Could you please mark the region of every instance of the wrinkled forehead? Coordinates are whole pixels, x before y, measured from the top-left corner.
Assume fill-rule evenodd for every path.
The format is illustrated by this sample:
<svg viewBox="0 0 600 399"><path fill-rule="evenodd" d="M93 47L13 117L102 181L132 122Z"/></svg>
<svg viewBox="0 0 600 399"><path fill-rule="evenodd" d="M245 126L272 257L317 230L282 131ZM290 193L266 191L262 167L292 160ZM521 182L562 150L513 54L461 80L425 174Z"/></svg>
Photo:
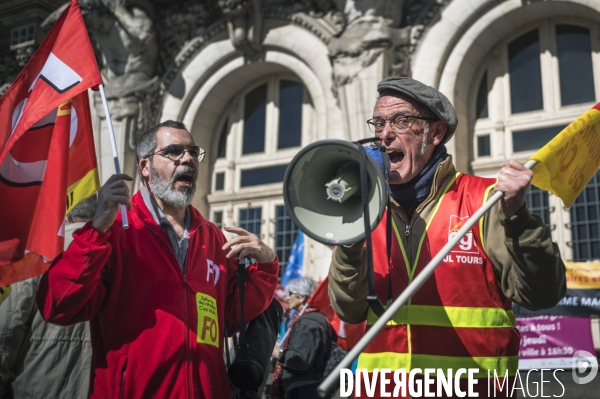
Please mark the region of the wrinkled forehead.
<svg viewBox="0 0 600 399"><path fill-rule="evenodd" d="M177 144L186 146L195 145L192 135L187 131L182 129L178 129L169 127L161 127L156 134L157 144L157 148L163 148L169 145Z"/></svg>
<svg viewBox="0 0 600 399"><path fill-rule="evenodd" d="M434 114L428 107L415 99L403 93L386 90L382 96L377 101L374 108L374 116L379 115L380 112L384 112L391 115L397 112L406 112L407 114L430 117Z"/></svg>

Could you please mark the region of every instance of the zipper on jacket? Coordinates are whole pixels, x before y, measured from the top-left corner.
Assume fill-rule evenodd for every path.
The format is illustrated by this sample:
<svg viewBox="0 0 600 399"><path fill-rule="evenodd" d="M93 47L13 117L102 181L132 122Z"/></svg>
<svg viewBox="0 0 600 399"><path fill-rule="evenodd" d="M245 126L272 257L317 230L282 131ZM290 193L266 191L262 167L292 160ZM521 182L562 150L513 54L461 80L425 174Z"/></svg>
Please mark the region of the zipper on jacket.
<svg viewBox="0 0 600 399"><path fill-rule="evenodd" d="M124 398L125 376L126 378L126 369L125 367L122 373L122 377L121 384L120 394L119 398L122 399Z"/></svg>
<svg viewBox="0 0 600 399"><path fill-rule="evenodd" d="M181 275L182 276L183 292L183 300L185 315L184 331L185 343L186 372L187 376L188 398L192 398L192 384L191 369L190 365L191 361L190 344L188 328L189 324L189 313L187 293L185 285L186 285L186 274L187 274L190 246L188 246L188 255L187 253L183 271ZM179 262L172 247L171 243L167 243L164 239L152 229L149 230L156 235L170 250L173 255L178 266L179 266ZM177 268L181 271L180 267Z"/></svg>
<svg viewBox="0 0 600 399"><path fill-rule="evenodd" d="M190 362L191 364L191 352L190 348L191 344L189 338L189 333L188 329L189 321L189 310L188 297L185 285L188 268L188 263L190 247L188 245L188 253L185 258L183 272L183 293L184 297L185 319L185 341L186 363L187 384L188 388L188 398L192 399L192 380Z"/></svg>
<svg viewBox="0 0 600 399"><path fill-rule="evenodd" d="M410 269L414 271L415 266L416 268L415 259L415 255L412 251L412 244L411 246L412 241L410 238L412 228L412 224L416 221L416 212L410 220L406 222L405 231L406 246L407 254L410 264L408 265ZM412 281L412 279L408 282Z"/></svg>

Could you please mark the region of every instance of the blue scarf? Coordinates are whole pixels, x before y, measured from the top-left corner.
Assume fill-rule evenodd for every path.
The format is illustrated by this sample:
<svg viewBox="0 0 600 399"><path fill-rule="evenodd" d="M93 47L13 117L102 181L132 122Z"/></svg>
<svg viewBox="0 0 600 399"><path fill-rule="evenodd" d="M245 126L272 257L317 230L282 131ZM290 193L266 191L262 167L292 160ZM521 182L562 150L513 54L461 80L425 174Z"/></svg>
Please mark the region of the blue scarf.
<svg viewBox="0 0 600 399"><path fill-rule="evenodd" d="M435 149L430 159L421 172L410 181L403 184L389 184L389 189L392 196L406 210L410 218L416 206L426 199L430 192L434 176L438 166L447 156L447 150L444 144L439 144Z"/></svg>

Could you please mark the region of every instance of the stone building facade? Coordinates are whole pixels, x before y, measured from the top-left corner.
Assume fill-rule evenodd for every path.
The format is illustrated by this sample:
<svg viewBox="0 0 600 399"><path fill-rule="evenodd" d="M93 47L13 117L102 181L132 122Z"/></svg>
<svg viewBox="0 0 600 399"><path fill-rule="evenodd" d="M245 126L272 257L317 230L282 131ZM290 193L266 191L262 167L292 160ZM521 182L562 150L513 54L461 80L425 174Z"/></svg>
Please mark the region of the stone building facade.
<svg viewBox="0 0 600 399"><path fill-rule="evenodd" d="M600 99L600 1L589 0L214 0L79 0L105 81L123 172L136 176L134 145L140 134L152 124L168 119L184 121L207 155L200 167L195 206L218 225L239 225L260 235L286 261L297 231L285 210L282 192L283 172L293 157L304 145L323 139L356 140L370 135L367 125L376 97L376 82L390 75L411 76L443 91L454 104L459 116L458 131L447 147L460 171L495 177L504 162L512 157L523 162L543 144ZM565 259L582 261L600 258L600 177L596 176L570 210L565 209L558 198L533 188L528 198L531 209L544 217ZM61 11L63 0L13 0L0 4L0 90L6 89ZM91 94L97 152L102 182L115 172L104 112L98 96ZM304 273L321 280L326 274L332 249L308 239L305 245Z"/></svg>

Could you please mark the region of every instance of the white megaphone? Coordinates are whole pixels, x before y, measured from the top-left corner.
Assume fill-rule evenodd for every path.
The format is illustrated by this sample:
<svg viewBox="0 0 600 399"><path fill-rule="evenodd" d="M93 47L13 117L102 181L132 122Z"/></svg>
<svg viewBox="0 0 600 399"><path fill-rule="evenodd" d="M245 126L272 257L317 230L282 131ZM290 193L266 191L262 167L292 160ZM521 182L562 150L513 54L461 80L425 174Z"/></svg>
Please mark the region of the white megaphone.
<svg viewBox="0 0 600 399"><path fill-rule="evenodd" d="M365 238L364 212L361 188L365 187L371 231L377 226L385 210L387 198L387 188L383 173L376 161L362 151L361 144L340 140L321 140L313 143L302 149L293 159L287 169L284 179L284 199L287 210L294 223L306 234L317 241L329 245L339 245L355 243ZM367 181L361 182L360 167L360 155L365 156L366 175Z"/></svg>

